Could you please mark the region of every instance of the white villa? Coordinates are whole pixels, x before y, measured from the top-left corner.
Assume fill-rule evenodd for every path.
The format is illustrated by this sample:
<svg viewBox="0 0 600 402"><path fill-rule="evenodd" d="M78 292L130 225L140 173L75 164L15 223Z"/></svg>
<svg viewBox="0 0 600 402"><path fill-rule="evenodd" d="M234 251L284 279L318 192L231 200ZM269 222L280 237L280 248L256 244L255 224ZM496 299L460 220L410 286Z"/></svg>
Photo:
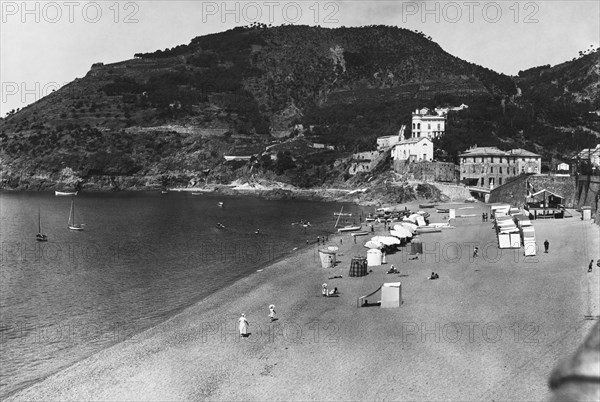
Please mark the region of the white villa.
<svg viewBox="0 0 600 402"><path fill-rule="evenodd" d="M433 161L434 150L433 143L428 137L422 137L420 138L415 138L405 139L394 145L392 149L391 155L394 160L415 162L422 161Z"/></svg>
<svg viewBox="0 0 600 402"><path fill-rule="evenodd" d="M384 151L391 148L395 145L400 142L404 139L404 134L406 127L405 125L402 125L397 135L385 136L377 138L377 151Z"/></svg>
<svg viewBox="0 0 600 402"><path fill-rule="evenodd" d="M429 108L416 109L412 114L412 127L411 138L417 138L426 137L430 139L438 138L439 136L444 135L446 119L445 114L441 115L431 114Z"/></svg>

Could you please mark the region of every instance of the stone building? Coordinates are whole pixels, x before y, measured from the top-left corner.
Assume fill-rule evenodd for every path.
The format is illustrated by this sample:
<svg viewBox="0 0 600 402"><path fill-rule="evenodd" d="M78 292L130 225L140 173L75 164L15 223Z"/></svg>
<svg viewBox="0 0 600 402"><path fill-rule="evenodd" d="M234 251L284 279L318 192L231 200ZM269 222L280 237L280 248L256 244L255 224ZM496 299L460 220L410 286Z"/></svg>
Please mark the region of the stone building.
<svg viewBox="0 0 600 402"><path fill-rule="evenodd" d="M541 156L525 150L517 149L506 152L494 147L474 147L460 155L460 179L462 182L473 186L493 188L505 184L508 179L519 175L522 173L541 173Z"/></svg>

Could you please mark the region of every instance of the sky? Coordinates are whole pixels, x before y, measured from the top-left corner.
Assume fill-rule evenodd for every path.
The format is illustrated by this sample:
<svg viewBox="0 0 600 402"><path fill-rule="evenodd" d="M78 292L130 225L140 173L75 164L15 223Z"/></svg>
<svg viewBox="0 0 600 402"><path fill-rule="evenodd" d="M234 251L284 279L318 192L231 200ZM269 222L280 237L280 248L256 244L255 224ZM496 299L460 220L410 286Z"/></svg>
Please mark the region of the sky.
<svg viewBox="0 0 600 402"><path fill-rule="evenodd" d="M192 38L258 22L276 25L287 24L318 25L331 28L343 26L390 25L424 32L448 52L460 58L509 75L516 75L519 70L546 64L555 65L576 57L580 51L600 46L600 2L596 0L584 1L556 0L534 1L375 1L371 0L351 1L310 0L306 1L181 1L177 0L115 1L10 1L0 0L0 116L5 116L8 111L26 106L76 78L85 76L94 62L110 63L131 59L135 53L148 52L189 43Z"/></svg>

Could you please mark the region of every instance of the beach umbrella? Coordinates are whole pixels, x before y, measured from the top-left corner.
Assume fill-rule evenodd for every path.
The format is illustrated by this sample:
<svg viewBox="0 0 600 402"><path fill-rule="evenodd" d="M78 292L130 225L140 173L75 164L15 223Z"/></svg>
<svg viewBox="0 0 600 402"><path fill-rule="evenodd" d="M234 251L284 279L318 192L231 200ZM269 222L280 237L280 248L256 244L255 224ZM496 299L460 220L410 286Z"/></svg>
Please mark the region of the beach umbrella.
<svg viewBox="0 0 600 402"><path fill-rule="evenodd" d="M412 238L413 235L412 234L407 228L401 227L400 226L399 230L390 230L390 234L395 237L402 238Z"/></svg>
<svg viewBox="0 0 600 402"><path fill-rule="evenodd" d="M372 241L381 243L387 246L397 245L401 244L401 240L397 238L392 236L376 236L371 239L371 241Z"/></svg>
<svg viewBox="0 0 600 402"><path fill-rule="evenodd" d="M369 241L367 242L366 242L364 246L370 249L379 249L383 248L383 244L379 242Z"/></svg>
<svg viewBox="0 0 600 402"><path fill-rule="evenodd" d="M416 231L417 225L413 223L409 222L401 222L400 224L395 226L394 229L399 230L395 227L397 226L402 227L407 229L412 233L414 234Z"/></svg>

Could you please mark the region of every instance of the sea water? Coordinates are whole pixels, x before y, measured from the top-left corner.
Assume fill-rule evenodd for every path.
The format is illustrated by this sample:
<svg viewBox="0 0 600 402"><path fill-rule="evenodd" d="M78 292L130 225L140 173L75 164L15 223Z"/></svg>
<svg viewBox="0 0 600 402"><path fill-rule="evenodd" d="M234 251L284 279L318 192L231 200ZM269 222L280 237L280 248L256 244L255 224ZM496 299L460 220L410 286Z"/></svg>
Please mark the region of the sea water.
<svg viewBox="0 0 600 402"><path fill-rule="evenodd" d="M184 192L103 193L83 194L74 197L75 222L84 224L84 232L69 231L67 227L72 198L55 196L51 193L0 193L0 399L95 353L163 321L185 308L239 279L309 243L315 248L316 238L333 232L335 221L333 213L340 210L342 204L305 201L271 201L250 197L228 197L211 194L195 195ZM361 207L345 205L344 212L354 212L353 217L341 217L340 224L358 223ZM38 209L41 217L42 231L48 235L48 242L36 242L35 237L38 231ZM295 223L301 220L311 221L309 228ZM220 222L225 228L216 228Z"/></svg>

